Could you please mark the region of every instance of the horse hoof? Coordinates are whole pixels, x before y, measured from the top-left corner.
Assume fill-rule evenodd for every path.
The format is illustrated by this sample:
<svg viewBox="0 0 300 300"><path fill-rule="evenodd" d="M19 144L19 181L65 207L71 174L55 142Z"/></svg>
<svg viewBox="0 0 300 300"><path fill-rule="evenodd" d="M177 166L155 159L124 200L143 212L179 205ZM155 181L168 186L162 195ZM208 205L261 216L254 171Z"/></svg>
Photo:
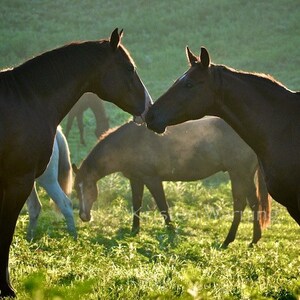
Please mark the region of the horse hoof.
<svg viewBox="0 0 300 300"><path fill-rule="evenodd" d="M225 243L224 243L219 247L222 249L227 249L229 244Z"/></svg>
<svg viewBox="0 0 300 300"><path fill-rule="evenodd" d="M170 223L166 225L167 230L173 232L175 232L176 228L175 227L172 223Z"/></svg>
<svg viewBox="0 0 300 300"><path fill-rule="evenodd" d="M70 236L76 241L77 241L78 235L77 236L77 231L71 230L73 231L69 231Z"/></svg>
<svg viewBox="0 0 300 300"><path fill-rule="evenodd" d="M131 232L131 236L137 236L138 235L140 230L138 229L140 228L132 228Z"/></svg>
<svg viewBox="0 0 300 300"><path fill-rule="evenodd" d="M251 242L248 246L248 248L254 248L257 244L257 242Z"/></svg>

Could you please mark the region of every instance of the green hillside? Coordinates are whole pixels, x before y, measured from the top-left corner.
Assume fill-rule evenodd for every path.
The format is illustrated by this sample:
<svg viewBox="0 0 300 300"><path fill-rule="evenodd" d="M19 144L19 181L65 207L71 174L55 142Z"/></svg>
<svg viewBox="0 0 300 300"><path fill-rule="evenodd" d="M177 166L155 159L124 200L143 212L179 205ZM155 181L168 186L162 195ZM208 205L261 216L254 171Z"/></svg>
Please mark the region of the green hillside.
<svg viewBox="0 0 300 300"><path fill-rule="evenodd" d="M151 1L127 0L122 2L101 0L97 1L28 1L2 0L1 5L0 34L0 68L13 67L42 52L76 40L107 38L115 27L124 28L125 32L123 42L130 51L137 64L139 72L154 99L164 92L181 73L188 68L185 56L185 46L189 45L196 54L202 45L207 47L214 62L225 64L242 70L262 72L271 74L291 89L299 89L300 84L299 73L300 24L299 19L300 15L299 0L247 1L237 0L227 1L223 0L199 1L192 0L182 1ZM110 104L106 104L110 117L112 126L121 124L131 116ZM77 138L70 139L71 148L83 152L74 158L78 162L86 153L86 149L80 149L75 145ZM95 143L93 138L89 142L88 149ZM93 124L93 120L87 122Z"/></svg>

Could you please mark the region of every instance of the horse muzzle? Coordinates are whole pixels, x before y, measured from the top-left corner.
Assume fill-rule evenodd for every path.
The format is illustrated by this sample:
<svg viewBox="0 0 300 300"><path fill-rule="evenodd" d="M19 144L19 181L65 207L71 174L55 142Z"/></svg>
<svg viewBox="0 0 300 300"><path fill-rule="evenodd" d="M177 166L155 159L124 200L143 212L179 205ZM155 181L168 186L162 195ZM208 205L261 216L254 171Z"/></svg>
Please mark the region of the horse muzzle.
<svg viewBox="0 0 300 300"><path fill-rule="evenodd" d="M83 222L89 222L91 219L91 215L89 212L88 214L84 212L80 212L79 214L80 218Z"/></svg>
<svg viewBox="0 0 300 300"><path fill-rule="evenodd" d="M154 107L152 107L148 112L145 117L145 120L148 128L153 131L159 134L161 134L165 132L166 128L166 126L164 122L159 120L155 115L154 111L153 110Z"/></svg>

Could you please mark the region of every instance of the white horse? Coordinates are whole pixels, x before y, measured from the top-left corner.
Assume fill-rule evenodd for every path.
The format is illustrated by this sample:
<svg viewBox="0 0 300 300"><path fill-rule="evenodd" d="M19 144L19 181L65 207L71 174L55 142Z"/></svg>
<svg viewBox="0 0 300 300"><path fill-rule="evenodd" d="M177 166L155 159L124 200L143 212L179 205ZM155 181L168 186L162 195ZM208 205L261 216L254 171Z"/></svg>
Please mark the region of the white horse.
<svg viewBox="0 0 300 300"><path fill-rule="evenodd" d="M36 190L36 182L45 189L48 194L53 200L64 216L66 220L68 232L75 238L77 237L77 233L74 220L71 200L68 197L72 189L73 180L69 149L67 141L61 130L59 125L55 138L52 155L48 165L44 173L39 177L36 180L32 191L26 202L29 214L29 225L27 231L27 239L32 240L34 236L37 225L37 222L42 206Z"/></svg>

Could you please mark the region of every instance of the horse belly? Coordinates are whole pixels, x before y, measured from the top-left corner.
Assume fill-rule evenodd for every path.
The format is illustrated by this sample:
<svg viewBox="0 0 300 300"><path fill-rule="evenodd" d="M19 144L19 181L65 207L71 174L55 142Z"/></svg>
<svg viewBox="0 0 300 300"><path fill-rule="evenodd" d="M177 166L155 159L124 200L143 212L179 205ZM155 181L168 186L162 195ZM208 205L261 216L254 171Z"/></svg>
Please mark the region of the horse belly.
<svg viewBox="0 0 300 300"><path fill-rule="evenodd" d="M215 174L220 171L222 171L222 167L217 161L211 160L206 161L202 159L194 160L182 160L178 159L180 160L175 161L166 169L162 170L161 177L163 181L194 181L204 179Z"/></svg>

